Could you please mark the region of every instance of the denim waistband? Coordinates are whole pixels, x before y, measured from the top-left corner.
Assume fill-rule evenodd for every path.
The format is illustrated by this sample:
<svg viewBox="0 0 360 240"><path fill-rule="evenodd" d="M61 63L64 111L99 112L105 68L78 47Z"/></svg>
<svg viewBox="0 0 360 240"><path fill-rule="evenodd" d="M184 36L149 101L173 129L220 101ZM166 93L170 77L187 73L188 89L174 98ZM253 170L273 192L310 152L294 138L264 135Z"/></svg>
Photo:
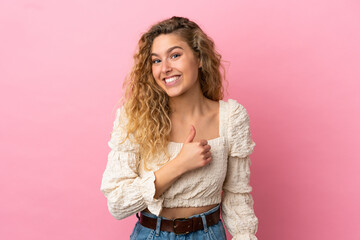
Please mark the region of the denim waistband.
<svg viewBox="0 0 360 240"><path fill-rule="evenodd" d="M207 211L202 213L202 214L207 215L212 213L216 211L220 208L220 202L218 205L211 209ZM145 216L153 218L157 218L157 216L151 213L145 212L146 211L141 211L141 214L145 215ZM200 214L196 214L194 215L193 215L187 218L200 217ZM162 219L173 220L162 216L159 217Z"/></svg>

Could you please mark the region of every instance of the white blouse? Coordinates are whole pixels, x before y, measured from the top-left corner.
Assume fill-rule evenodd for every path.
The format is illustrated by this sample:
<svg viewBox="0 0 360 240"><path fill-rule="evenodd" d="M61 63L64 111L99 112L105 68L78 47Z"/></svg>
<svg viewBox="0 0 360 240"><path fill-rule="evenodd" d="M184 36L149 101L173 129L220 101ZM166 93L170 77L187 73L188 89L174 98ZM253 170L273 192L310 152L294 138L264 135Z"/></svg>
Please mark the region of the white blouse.
<svg viewBox="0 0 360 240"><path fill-rule="evenodd" d="M244 107L235 100L229 98L228 102L219 99L219 138L207 140L211 148L212 160L210 164L183 174L158 199L154 199L155 191L155 177L154 172L167 162L165 158L153 159L147 166L152 171L146 171L142 161L137 161L139 147L127 140L120 144L126 135L125 128L127 121L123 107L117 109L111 138L108 144L111 149L108 155L108 161L103 176L100 190L108 200L108 208L113 217L119 220L134 214L147 208L155 215L159 215L163 207L198 207L221 203L221 216L228 231L233 236L233 240L257 240L255 235L258 227L258 219L254 213L253 206L254 202L250 193L253 188L249 185L250 177L250 168L251 162L249 156L253 151L255 143L251 138L248 113ZM184 143L169 142L168 149L171 156L170 161L178 155ZM223 199L220 198L223 190Z"/></svg>

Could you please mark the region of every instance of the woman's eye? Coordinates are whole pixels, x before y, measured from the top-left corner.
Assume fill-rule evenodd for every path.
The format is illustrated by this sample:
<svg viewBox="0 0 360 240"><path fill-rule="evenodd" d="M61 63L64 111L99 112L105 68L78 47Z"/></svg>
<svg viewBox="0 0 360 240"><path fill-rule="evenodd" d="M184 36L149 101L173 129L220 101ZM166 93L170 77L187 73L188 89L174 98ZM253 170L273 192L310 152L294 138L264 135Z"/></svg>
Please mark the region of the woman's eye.
<svg viewBox="0 0 360 240"><path fill-rule="evenodd" d="M175 53L177 54L174 54L170 57L172 58L176 58L182 55ZM156 60L152 60L152 64L155 64L160 62L160 60L158 59L154 59Z"/></svg>
<svg viewBox="0 0 360 240"><path fill-rule="evenodd" d="M172 55L172 57L176 56L180 56L180 54L176 54Z"/></svg>

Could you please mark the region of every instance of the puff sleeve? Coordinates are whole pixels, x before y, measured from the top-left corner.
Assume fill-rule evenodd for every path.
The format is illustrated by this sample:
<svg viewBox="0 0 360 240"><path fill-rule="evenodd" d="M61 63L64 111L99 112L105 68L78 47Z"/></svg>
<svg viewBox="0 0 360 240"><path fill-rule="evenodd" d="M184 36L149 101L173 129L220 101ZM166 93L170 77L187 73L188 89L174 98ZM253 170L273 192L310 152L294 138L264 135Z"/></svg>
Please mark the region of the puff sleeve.
<svg viewBox="0 0 360 240"><path fill-rule="evenodd" d="M234 100L229 99L229 111L228 126L229 148L227 174L223 186L223 195L221 212L224 223L229 233L233 236L232 240L257 240L256 234L258 226L258 220L254 213L253 206L254 203L251 194L252 188L249 184L250 178L250 168L251 162L249 156L253 151L255 144L252 140L249 125L249 119L248 114L245 108Z"/></svg>
<svg viewBox="0 0 360 240"><path fill-rule="evenodd" d="M127 120L123 106L117 109L116 114L116 118L113 124L113 129L110 140L108 144L111 150L108 155L108 160L102 179L100 190L106 197L109 211L113 217L119 220L134 214L148 207L151 212L157 215L160 213L162 207L163 197L156 199L154 197L156 189L155 188L155 176L153 171L146 172L143 176L140 177L137 170L138 146L134 144L128 139L124 142L122 142L126 136L125 128Z"/></svg>

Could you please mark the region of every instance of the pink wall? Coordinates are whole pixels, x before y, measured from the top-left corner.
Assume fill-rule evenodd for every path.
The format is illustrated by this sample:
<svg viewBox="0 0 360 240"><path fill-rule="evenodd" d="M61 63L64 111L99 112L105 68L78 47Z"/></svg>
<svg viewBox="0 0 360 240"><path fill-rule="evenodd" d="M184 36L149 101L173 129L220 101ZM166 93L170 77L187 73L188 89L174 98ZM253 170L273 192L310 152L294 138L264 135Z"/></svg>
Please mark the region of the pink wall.
<svg viewBox="0 0 360 240"><path fill-rule="evenodd" d="M253 154L251 182L256 213L260 221L257 237L266 240L339 239L360 240L360 173L359 132L360 112L360 69L360 5L358 1L307 0L303 1L229 1L222 3L215 1L182 1L177 5L168 1L126 1L82 1L6 0L0 2L0 100L1 112L0 239L89 239L127 239L136 220L134 216L118 222L107 211L106 200L99 189L109 150L107 146L114 116L113 108L121 94L120 86L132 63L132 56L139 36L154 22L175 15L186 16L195 21L215 40L218 50L228 62L229 97L236 99L246 107L250 116L253 138L257 145Z"/></svg>

